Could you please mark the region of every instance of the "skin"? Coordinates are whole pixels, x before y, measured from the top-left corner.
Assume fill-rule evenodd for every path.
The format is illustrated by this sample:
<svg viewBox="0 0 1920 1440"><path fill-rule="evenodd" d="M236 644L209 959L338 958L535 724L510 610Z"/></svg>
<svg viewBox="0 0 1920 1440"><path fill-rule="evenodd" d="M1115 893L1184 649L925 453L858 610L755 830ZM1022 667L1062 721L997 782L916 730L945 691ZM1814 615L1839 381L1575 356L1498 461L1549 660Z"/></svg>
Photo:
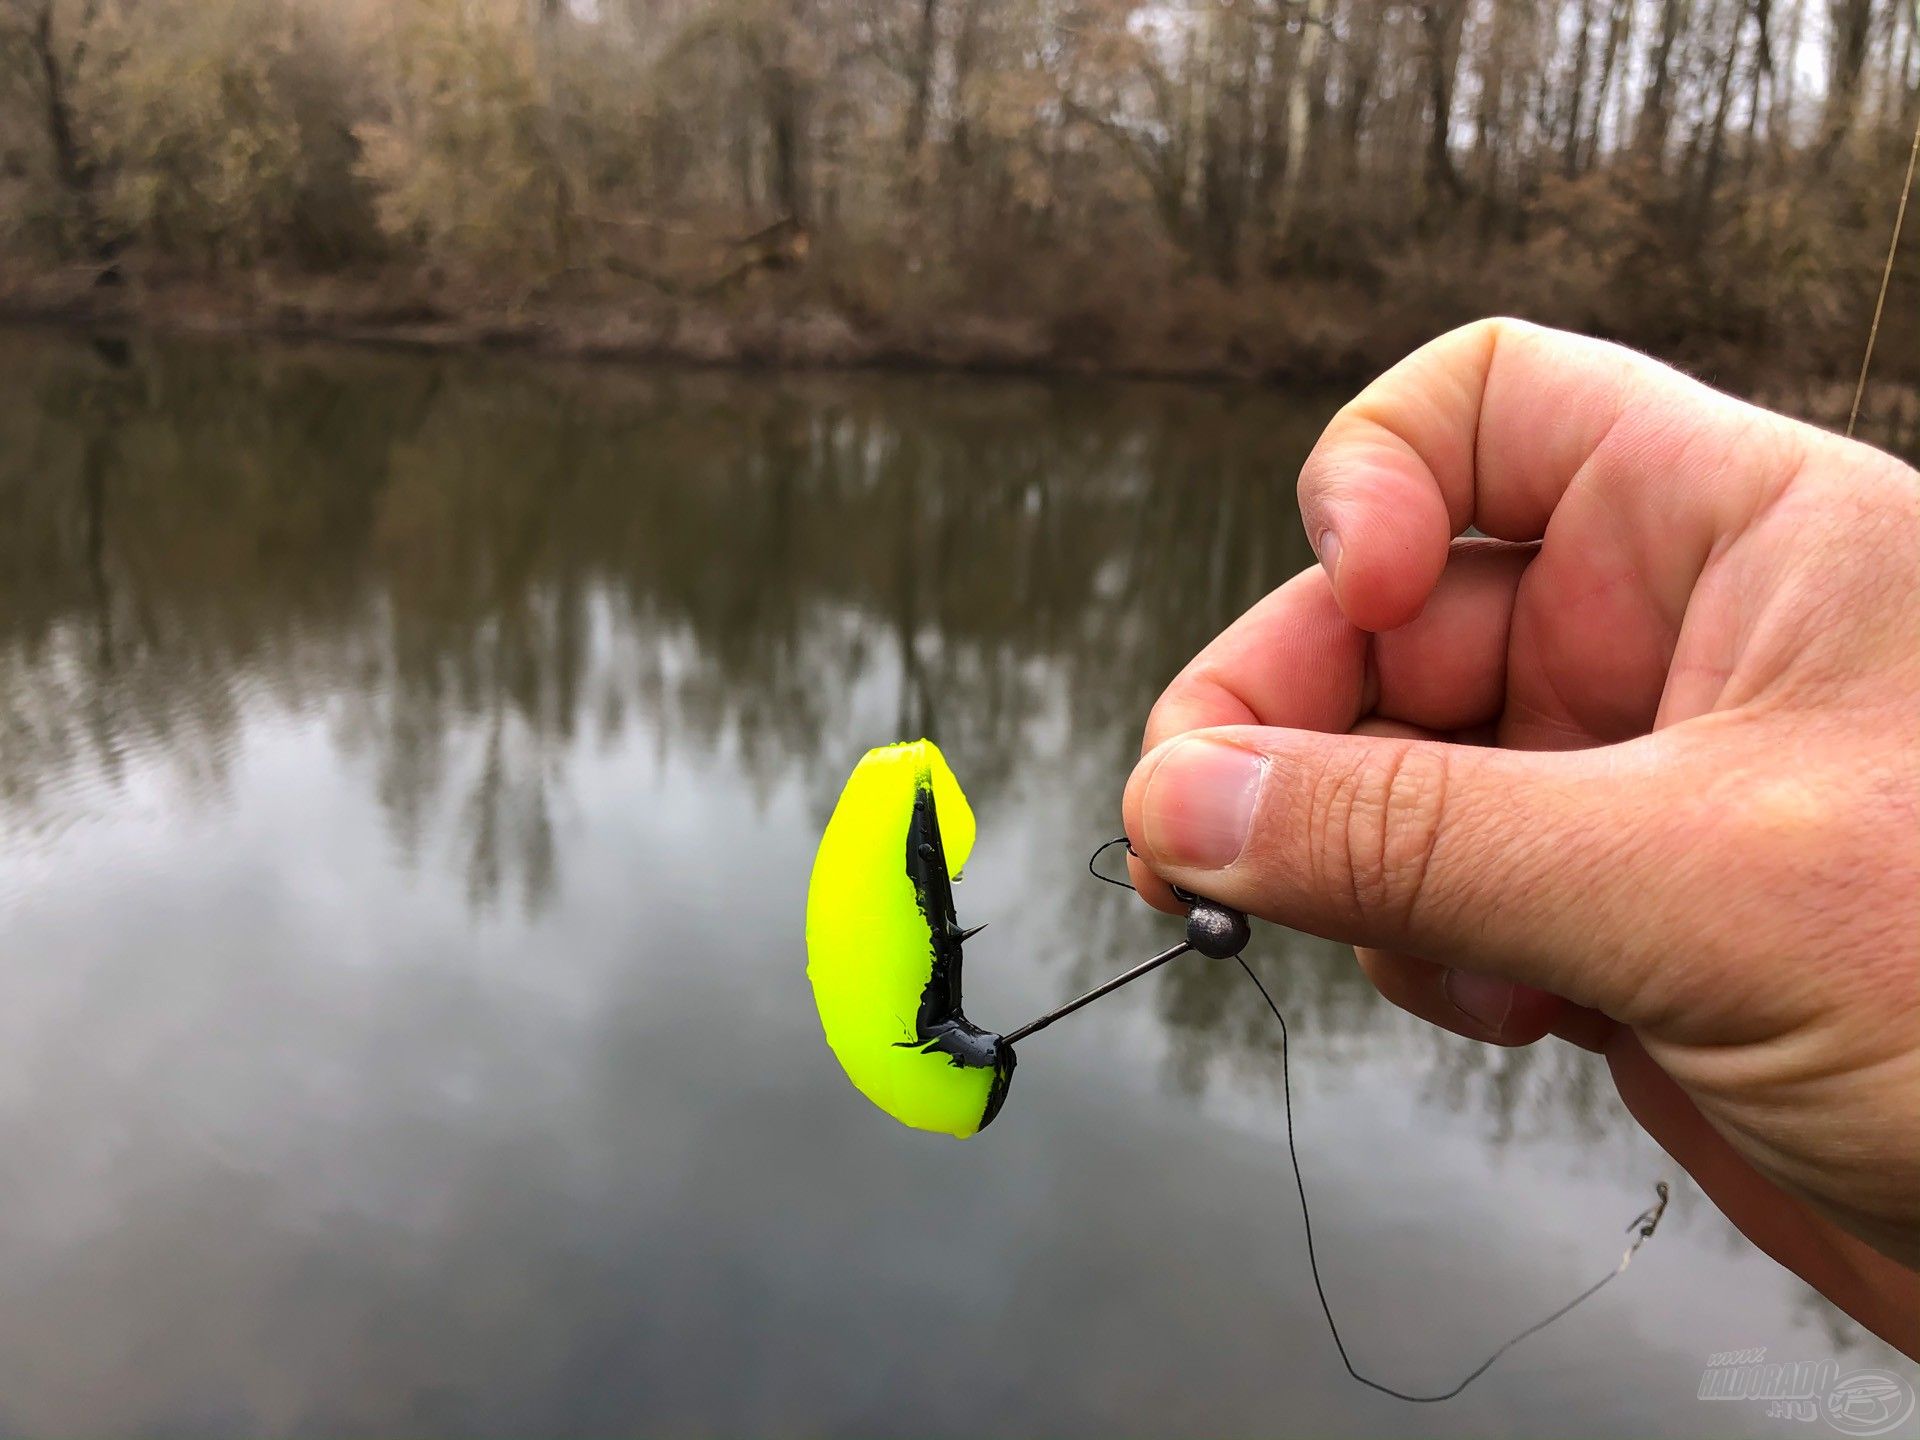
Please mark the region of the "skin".
<svg viewBox="0 0 1920 1440"><path fill-rule="evenodd" d="M1602 1055L1630 1112L1751 1240L1871 1330L1920 1358L1920 474L1882 453L1728 398L1629 350L1499 319L1436 339L1373 383L1332 421L1300 475L1299 505L1321 563L1260 601L1189 663L1156 704L1124 803L1134 879L1152 904L1177 912L1166 881L1299 930L1351 942L1368 977L1390 1001L1458 1035L1505 1046L1556 1036Z"/></svg>

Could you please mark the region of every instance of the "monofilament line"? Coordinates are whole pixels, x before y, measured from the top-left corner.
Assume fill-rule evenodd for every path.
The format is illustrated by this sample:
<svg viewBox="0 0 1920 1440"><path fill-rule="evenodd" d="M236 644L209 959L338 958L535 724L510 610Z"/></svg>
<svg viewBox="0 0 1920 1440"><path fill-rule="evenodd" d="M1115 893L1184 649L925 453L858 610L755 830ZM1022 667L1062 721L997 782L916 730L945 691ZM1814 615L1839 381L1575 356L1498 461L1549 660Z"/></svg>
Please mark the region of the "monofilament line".
<svg viewBox="0 0 1920 1440"><path fill-rule="evenodd" d="M1436 1403L1454 1398L1521 1342L1552 1325L1624 1273L1641 1246L1653 1235L1667 1207L1671 1192L1665 1181L1656 1182L1656 1203L1636 1217L1626 1229L1633 1236L1615 1267L1546 1316L1510 1337L1448 1391L1417 1395L1400 1390L1361 1374L1352 1363L1332 1312L1317 1259L1310 1209L1302 1176L1295 1134L1290 1066L1290 1037L1286 1019L1269 991L1241 953L1232 957L1251 981L1279 1026L1286 1144L1301 1211L1306 1252L1316 1294L1339 1357L1351 1378L1375 1391L1408 1403ZM1141 974L1145 974L1192 947L1182 943L1008 1036L1008 1040L1025 1037ZM1100 857L1114 846L1130 845L1124 834L1099 846L1087 862L1090 875L1119 888L1136 890L1128 881L1104 874L1097 868ZM1176 889L1181 900L1193 898Z"/></svg>
<svg viewBox="0 0 1920 1440"><path fill-rule="evenodd" d="M1633 1220L1627 1229L1635 1234L1615 1267L1561 1306L1507 1340L1449 1390L1430 1394L1409 1394L1359 1373L1352 1363L1331 1310L1317 1260L1312 1223L1295 1140L1290 1075L1289 1035L1285 1018L1260 978L1240 955L1235 960L1260 993L1280 1027L1285 1131L1290 1160L1300 1204L1307 1255L1316 1293L1339 1356L1351 1378L1380 1393L1409 1403L1437 1403L1457 1396L1515 1346L1561 1319L1626 1271L1634 1255L1655 1230L1668 1204L1669 1191L1665 1181L1656 1183L1657 1203Z"/></svg>
<svg viewBox="0 0 1920 1440"><path fill-rule="evenodd" d="M1916 116L1915 130L1888 251L1873 312L1869 334L1858 377L1845 433L1849 439L1854 436L1865 393L1885 305L1888 295L1916 171L1916 164L1920 162L1920 116ZM1920 13L1920 3L1916 3L1916 11Z"/></svg>

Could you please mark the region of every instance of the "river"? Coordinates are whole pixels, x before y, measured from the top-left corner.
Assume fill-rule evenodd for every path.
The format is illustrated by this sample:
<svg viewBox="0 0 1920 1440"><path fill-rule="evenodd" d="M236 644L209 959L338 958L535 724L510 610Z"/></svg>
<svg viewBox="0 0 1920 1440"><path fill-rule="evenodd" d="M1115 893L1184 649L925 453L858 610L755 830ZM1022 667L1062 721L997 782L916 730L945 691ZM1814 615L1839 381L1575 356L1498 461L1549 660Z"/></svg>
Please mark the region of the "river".
<svg viewBox="0 0 1920 1440"><path fill-rule="evenodd" d="M802 910L812 848L845 773L866 746L923 732L939 738L974 799L981 836L959 898L973 1017L1004 1029L1168 943L1176 924L1088 878L1155 693L1221 623L1311 559L1294 517L1292 478L1337 395L1110 383L669 371L461 356L0 333L0 1369L0 1431L24 1435L1230 1436L1384 1434L1779 1435L1764 1402L1696 1399L1711 1352L1765 1346L1769 1359L1888 1365L1888 1353L1744 1243L1623 1115L1596 1060L1555 1044L1502 1053L1429 1031L1380 1002L1336 946L1259 926L1251 955L1293 1020L1300 1146L1331 1299L1360 1367L1400 1387L1438 1388L1610 1267L1659 1176L1677 1181L1673 1213L1624 1278L1449 1404L1411 1409L1357 1387L1340 1368L1310 1284L1284 1141L1273 1021L1232 966L1189 957L1027 1043L1005 1113L967 1144L899 1129L852 1091L821 1040L803 971Z"/></svg>

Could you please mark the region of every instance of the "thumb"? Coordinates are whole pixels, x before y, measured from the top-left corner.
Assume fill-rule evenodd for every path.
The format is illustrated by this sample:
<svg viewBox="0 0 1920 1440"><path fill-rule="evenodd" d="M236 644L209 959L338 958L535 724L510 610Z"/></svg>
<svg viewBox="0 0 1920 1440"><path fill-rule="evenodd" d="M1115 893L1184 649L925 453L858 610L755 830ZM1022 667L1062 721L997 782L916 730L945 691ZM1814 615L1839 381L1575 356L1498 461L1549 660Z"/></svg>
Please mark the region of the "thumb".
<svg viewBox="0 0 1920 1440"><path fill-rule="evenodd" d="M1530 752L1251 726L1190 731L1143 756L1126 789L1125 825L1142 862L1170 883L1277 923L1355 944L1419 955L1535 986L1634 1024L1656 1024L1722 986L1697 961L1718 947L1695 944L1705 877L1689 873L1704 846L1689 844L1682 756L1660 736L1584 751Z"/></svg>

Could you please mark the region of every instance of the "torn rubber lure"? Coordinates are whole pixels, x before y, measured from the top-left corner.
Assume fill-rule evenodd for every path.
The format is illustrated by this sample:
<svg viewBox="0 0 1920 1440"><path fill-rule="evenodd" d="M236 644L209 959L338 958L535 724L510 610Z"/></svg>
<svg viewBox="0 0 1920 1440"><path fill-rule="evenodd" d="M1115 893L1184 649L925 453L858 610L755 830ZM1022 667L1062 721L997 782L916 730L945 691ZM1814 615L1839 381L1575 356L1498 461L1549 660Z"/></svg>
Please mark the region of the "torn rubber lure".
<svg viewBox="0 0 1920 1440"><path fill-rule="evenodd" d="M806 926L809 974L826 1038L852 1083L880 1108L910 1127L968 1138L990 1123L1003 1104L1015 1065L1014 1043L1190 950L1223 959L1239 953L1249 937L1243 915L1198 901L1188 918L1188 939L1003 1037L972 1024L962 1011L962 945L974 931L959 927L951 887L971 851L976 825L965 795L936 745L924 739L872 749L860 760L841 795L818 849L809 888Z"/></svg>
<svg viewBox="0 0 1920 1440"><path fill-rule="evenodd" d="M967 937L954 912L952 886L972 849L976 824L967 801L938 747L925 739L873 749L855 767L823 835L809 886L807 920L808 970L826 1038L853 1084L884 1111L911 1127L968 1138L990 1123L1003 1104L1015 1065L1013 1044L1188 951L1237 961L1279 1024L1286 1140L1300 1204L1310 1272L1334 1344L1349 1375L1360 1384L1405 1402L1430 1403L1453 1399L1518 1343L1555 1323L1623 1273L1665 1214L1670 1192L1664 1180L1656 1185L1657 1202L1629 1223L1630 1242L1613 1268L1549 1315L1513 1335L1449 1390L1425 1394L1404 1392L1359 1373L1348 1356L1322 1281L1294 1133L1288 1029L1283 1013L1242 953L1250 935L1244 914L1176 889L1175 896L1190 906L1185 940L1004 1036L969 1022L961 1007L962 946ZM1087 867L1098 878L1132 890L1128 882L1100 874L1095 863L1108 847L1128 843L1120 837L1100 847Z"/></svg>
<svg viewBox="0 0 1920 1440"><path fill-rule="evenodd" d="M937 747L925 739L873 749L860 760L841 795L817 851L808 894L807 923L808 971L826 1038L852 1083L881 1109L911 1127L968 1138L990 1123L1004 1100L1015 1063L1011 1045L970 1023L961 1010L962 931L954 914L951 882L968 859L974 837L974 817L960 786Z"/></svg>

